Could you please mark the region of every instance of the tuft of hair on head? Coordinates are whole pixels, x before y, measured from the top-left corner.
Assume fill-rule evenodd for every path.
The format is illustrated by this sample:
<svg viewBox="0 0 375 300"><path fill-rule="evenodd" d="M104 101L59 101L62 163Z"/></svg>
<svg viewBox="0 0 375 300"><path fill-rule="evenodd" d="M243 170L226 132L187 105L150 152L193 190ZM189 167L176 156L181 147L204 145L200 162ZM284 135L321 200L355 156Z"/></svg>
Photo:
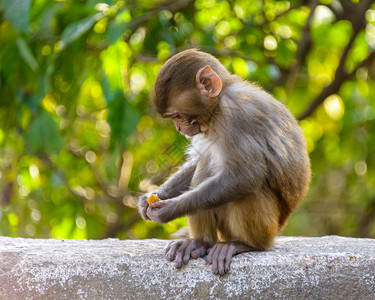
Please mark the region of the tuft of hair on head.
<svg viewBox="0 0 375 300"><path fill-rule="evenodd" d="M217 58L207 53L194 48L188 49L178 53L168 59L158 73L153 92L152 99L153 104L158 112L162 114L164 113L168 106L168 101L171 90L183 91L195 87L195 81L196 73L202 68L209 65L213 71L215 71L223 82L225 85L226 79L231 76L230 74Z"/></svg>

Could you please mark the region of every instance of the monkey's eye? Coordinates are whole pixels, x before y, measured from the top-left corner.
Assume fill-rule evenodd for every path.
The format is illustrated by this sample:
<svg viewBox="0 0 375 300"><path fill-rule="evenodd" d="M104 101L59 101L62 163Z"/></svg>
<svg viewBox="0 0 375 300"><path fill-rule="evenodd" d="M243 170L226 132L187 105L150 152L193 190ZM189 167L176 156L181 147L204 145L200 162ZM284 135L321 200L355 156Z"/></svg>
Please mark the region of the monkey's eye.
<svg viewBox="0 0 375 300"><path fill-rule="evenodd" d="M179 115L177 115L172 118L176 119L180 119L183 118Z"/></svg>

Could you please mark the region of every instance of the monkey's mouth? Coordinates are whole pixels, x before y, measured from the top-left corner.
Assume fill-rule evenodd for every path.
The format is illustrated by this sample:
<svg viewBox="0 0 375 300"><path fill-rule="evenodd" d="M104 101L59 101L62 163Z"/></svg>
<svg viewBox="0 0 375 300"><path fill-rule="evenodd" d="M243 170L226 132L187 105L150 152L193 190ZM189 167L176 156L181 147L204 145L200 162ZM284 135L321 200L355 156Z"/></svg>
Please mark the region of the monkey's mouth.
<svg viewBox="0 0 375 300"><path fill-rule="evenodd" d="M202 133L202 132L199 125L197 125L192 127L191 127L187 129L185 133L184 131L184 134L191 137L192 136L196 135L200 133Z"/></svg>

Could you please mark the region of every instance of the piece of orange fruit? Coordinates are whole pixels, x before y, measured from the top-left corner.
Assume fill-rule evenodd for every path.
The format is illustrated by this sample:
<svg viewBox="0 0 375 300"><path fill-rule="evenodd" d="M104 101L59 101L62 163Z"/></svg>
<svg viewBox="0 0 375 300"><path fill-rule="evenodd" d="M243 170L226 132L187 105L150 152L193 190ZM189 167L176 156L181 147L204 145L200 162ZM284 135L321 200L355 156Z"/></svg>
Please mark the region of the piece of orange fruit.
<svg viewBox="0 0 375 300"><path fill-rule="evenodd" d="M161 201L161 199L159 199L158 195L154 194L152 194L148 197L147 201L150 206L152 206L152 203L159 201Z"/></svg>

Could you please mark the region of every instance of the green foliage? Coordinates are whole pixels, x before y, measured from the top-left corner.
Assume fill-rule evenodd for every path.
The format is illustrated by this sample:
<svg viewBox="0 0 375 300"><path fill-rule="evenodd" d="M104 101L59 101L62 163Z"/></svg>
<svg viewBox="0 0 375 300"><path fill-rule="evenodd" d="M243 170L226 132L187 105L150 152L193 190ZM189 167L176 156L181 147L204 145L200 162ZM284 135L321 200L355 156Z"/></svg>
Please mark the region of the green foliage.
<svg viewBox="0 0 375 300"><path fill-rule="evenodd" d="M120 142L121 146L126 147L127 143L127 139L136 129L137 125L139 121L139 114L138 110L131 105L120 91L117 94L111 97L107 97L108 101L108 123L111 129L111 148L116 147L116 142Z"/></svg>
<svg viewBox="0 0 375 300"><path fill-rule="evenodd" d="M51 153L49 154L58 153L62 149L63 145L62 139L59 134L58 126L52 118L51 115L44 111L43 111L33 119L27 129L25 133L25 142L28 147L27 148L31 154L46 153Z"/></svg>
<svg viewBox="0 0 375 300"><path fill-rule="evenodd" d="M3 0L2 2L4 10L5 17L12 23L13 27L23 33L28 33L29 31L29 11L31 3L31 0Z"/></svg>
<svg viewBox="0 0 375 300"><path fill-rule="evenodd" d="M311 2L310 7L302 1L187 0L169 1L97 1L1 0L0 5L0 234L12 236L70 238L91 238L114 237L127 238L166 237L187 223L184 217L162 226L141 220L135 208L137 197L163 182L182 160L187 140L176 132L172 124L157 116L150 104L150 97L157 72L169 56L185 48L196 47L216 55L229 70L248 80L258 82L283 103L298 117L316 100L316 104L300 122L305 134L312 162L313 178L309 195L291 219L284 233L295 235L315 235L334 234L375 237L375 101L374 67L375 29L375 7L369 0L348 2L339 9L329 1ZM366 20L365 25L355 20Z"/></svg>

